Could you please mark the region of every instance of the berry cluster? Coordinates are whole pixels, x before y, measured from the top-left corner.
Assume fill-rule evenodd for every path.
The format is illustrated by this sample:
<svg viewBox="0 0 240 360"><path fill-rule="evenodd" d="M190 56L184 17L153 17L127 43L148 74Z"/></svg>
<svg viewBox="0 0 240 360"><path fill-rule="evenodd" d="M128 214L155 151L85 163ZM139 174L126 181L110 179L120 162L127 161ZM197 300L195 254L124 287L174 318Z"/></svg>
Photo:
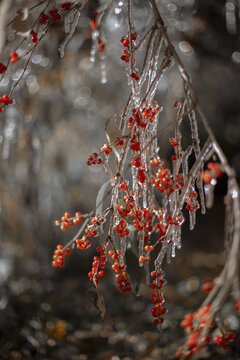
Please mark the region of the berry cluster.
<svg viewBox="0 0 240 360"><path fill-rule="evenodd" d="M4 96L0 97L0 103L2 103L7 106L8 105L13 103L12 99L11 98L10 100L8 95L2 95Z"/></svg>
<svg viewBox="0 0 240 360"><path fill-rule="evenodd" d="M74 226L82 222L82 216L81 212L76 212L74 217L71 217L70 213L69 212L65 212L65 213L61 218L61 220L56 220L55 223L56 226L60 226L61 231L65 231L67 227L72 226Z"/></svg>
<svg viewBox="0 0 240 360"><path fill-rule="evenodd" d="M129 232L127 228L126 221L125 222L122 218L122 220L120 220L120 222L115 224L114 227L115 231L117 232L120 238L122 238L129 235Z"/></svg>
<svg viewBox="0 0 240 360"><path fill-rule="evenodd" d="M94 12L93 14L95 17L95 18L91 20L90 25L91 29L93 30L97 28L98 24L97 20L98 12Z"/></svg>
<svg viewBox="0 0 240 360"><path fill-rule="evenodd" d="M117 203L116 206L116 208L118 212L121 217L121 218L126 219L129 215L133 207L134 206L130 203L131 204L126 204L122 205L119 203Z"/></svg>
<svg viewBox="0 0 240 360"><path fill-rule="evenodd" d="M205 345L211 340L209 336L202 337L201 332L205 327L210 330L214 323L210 313L211 309L211 304L202 307L194 313L187 313L181 323L181 326L185 331L188 335L186 344L187 346L187 350L180 347L174 357L183 358L188 358L201 349Z"/></svg>
<svg viewBox="0 0 240 360"><path fill-rule="evenodd" d="M160 166L156 175L152 177L151 182L161 193L166 193L164 194L168 195L173 192L178 190L184 186L183 175L181 174L176 175L176 179L174 180L172 175L169 169L165 168L161 165Z"/></svg>
<svg viewBox="0 0 240 360"><path fill-rule="evenodd" d="M129 130L134 122L137 128L141 128L145 129L149 123L144 121L146 119L150 122L149 118L142 116L142 113L138 110L134 108L132 110L132 117L129 118L128 125ZM135 129L134 131L136 131L136 128Z"/></svg>
<svg viewBox="0 0 240 360"><path fill-rule="evenodd" d="M140 184L144 184L146 182L147 176L146 178L146 173L144 169L139 169L138 171L137 178Z"/></svg>
<svg viewBox="0 0 240 360"><path fill-rule="evenodd" d="M122 37L120 40L120 41L123 45L124 47L128 47L130 42L129 43L129 39L126 37Z"/></svg>
<svg viewBox="0 0 240 360"><path fill-rule="evenodd" d="M133 72L130 74L130 77L137 81L139 81L140 77L140 76Z"/></svg>
<svg viewBox="0 0 240 360"><path fill-rule="evenodd" d="M56 251L55 249L52 262L52 266L55 267L63 267L64 265L64 260L65 256L71 254L71 252L70 248L66 248L64 252L63 247L60 243L58 246L57 244Z"/></svg>
<svg viewBox="0 0 240 360"><path fill-rule="evenodd" d="M216 336L213 338L213 342L217 344L224 349L227 349L229 342L233 342L234 341L236 336L234 332L230 332L220 336Z"/></svg>
<svg viewBox="0 0 240 360"><path fill-rule="evenodd" d="M132 168L133 167L140 168L142 165L141 161L140 156L135 156L137 157L133 157L133 159L131 163Z"/></svg>
<svg viewBox="0 0 240 360"><path fill-rule="evenodd" d="M210 278L206 278L206 280L205 278L201 287L201 291L204 292L210 292L213 288L214 284L214 280Z"/></svg>
<svg viewBox="0 0 240 360"><path fill-rule="evenodd" d="M150 165L155 166L159 166L161 163L160 157L158 156L153 157L155 158L150 159Z"/></svg>
<svg viewBox="0 0 240 360"><path fill-rule="evenodd" d="M112 152L112 148L107 144L104 144L101 148L101 152L104 153L106 154L104 155L108 155Z"/></svg>
<svg viewBox="0 0 240 360"><path fill-rule="evenodd" d="M121 60L126 62L127 63L129 62L130 58L130 53L129 48L130 42L128 38L126 37L122 37L120 40L121 42L125 48L123 52L123 55L121 56ZM131 40L132 42L135 41L137 37L135 33L132 33L131 36ZM133 62L135 63L135 58L133 58Z"/></svg>
<svg viewBox="0 0 240 360"><path fill-rule="evenodd" d="M100 36L97 37L98 48L98 52L101 53L105 51L106 45L102 39L102 37ZM94 14L95 18L90 21L90 26L93 32L94 31L97 29L98 25L97 16L99 15L98 12L94 12Z"/></svg>
<svg viewBox="0 0 240 360"><path fill-rule="evenodd" d="M198 209L200 207L199 203L197 199L198 195L194 188L190 189L185 198L185 202L187 203L186 208L189 212L191 212Z"/></svg>
<svg viewBox="0 0 240 360"><path fill-rule="evenodd" d="M122 257L122 253L120 249L115 250L117 251L109 250L108 255L115 261L112 266L112 268L116 273L116 278L119 290L123 293L126 293L131 291L131 287L126 271L126 266L123 261Z"/></svg>
<svg viewBox="0 0 240 360"><path fill-rule="evenodd" d="M169 138L169 140L170 144L174 147L179 146L179 144L175 138Z"/></svg>
<svg viewBox="0 0 240 360"><path fill-rule="evenodd" d="M70 2L63 2L65 3L61 4L61 8L66 11L69 11L71 9L72 3Z"/></svg>
<svg viewBox="0 0 240 360"><path fill-rule="evenodd" d="M122 182L124 183L120 183L119 186L120 189L125 192L127 190L127 186L126 183Z"/></svg>
<svg viewBox="0 0 240 360"><path fill-rule="evenodd" d="M45 24L50 18L50 16L52 17L51 19L52 21L56 21L61 19L61 16L58 9L57 8L53 8L55 9L51 9L48 13L50 14L48 15L45 13L41 13L39 20L39 21L41 24ZM72 5L72 3L70 2L66 2L62 4L61 5L62 10L67 11L69 11Z"/></svg>
<svg viewBox="0 0 240 360"><path fill-rule="evenodd" d="M106 45L103 41L101 37L100 36L97 38L98 44L98 52L101 53L105 51Z"/></svg>
<svg viewBox="0 0 240 360"><path fill-rule="evenodd" d="M158 232L158 235L159 239L162 239L161 242L164 242L164 237L168 228L169 224L161 219L161 221L160 221L156 224L156 228Z"/></svg>
<svg viewBox="0 0 240 360"><path fill-rule="evenodd" d="M136 141L136 135L134 135L131 140L131 150L134 151L139 151L140 149L140 142Z"/></svg>
<svg viewBox="0 0 240 360"><path fill-rule="evenodd" d="M152 273L151 271L151 276L153 279L150 285L150 287L153 292L150 296L151 299L154 306L151 311L152 311L152 316L155 318L153 322L155 326L156 325L162 324L164 321L163 317L167 312L166 308L163 307L162 304L164 301L162 292L160 291L165 282L162 276L162 273L153 271Z"/></svg>
<svg viewBox="0 0 240 360"><path fill-rule="evenodd" d="M84 250L88 249L91 245L90 241L87 239L93 237L97 237L99 234L96 228L96 227L101 225L105 220L104 218L99 216L100 215L97 215L91 219L91 225L88 226L85 230L86 235L84 235L81 239L77 239L76 242L78 250L79 249Z"/></svg>
<svg viewBox="0 0 240 360"><path fill-rule="evenodd" d="M142 255L139 257L139 263L142 264L145 262L149 262L150 260L150 256L146 256Z"/></svg>
<svg viewBox="0 0 240 360"><path fill-rule="evenodd" d="M96 216L91 219L91 224L94 225L100 226L105 220L104 217L100 217L99 215L94 215Z"/></svg>
<svg viewBox="0 0 240 360"><path fill-rule="evenodd" d="M153 123L159 114L160 110L160 109L157 103L153 103L153 104L147 106L143 108L141 112L143 117L147 120L150 122L148 123Z"/></svg>
<svg viewBox="0 0 240 360"><path fill-rule="evenodd" d="M82 235L84 236L80 239L76 239L77 248L81 250L85 250L89 248L91 245L90 241L86 238L88 238L87 235Z"/></svg>
<svg viewBox="0 0 240 360"><path fill-rule="evenodd" d="M0 104L4 104L6 106L10 105L14 102L13 101L11 98L10 100L8 95L2 95L4 96L0 97ZM2 111L3 107L0 107L0 114Z"/></svg>
<svg viewBox="0 0 240 360"><path fill-rule="evenodd" d="M47 14L43 13L40 15L39 23L40 22L42 24L46 23L49 19L49 16Z"/></svg>
<svg viewBox="0 0 240 360"><path fill-rule="evenodd" d="M169 225L179 226L183 224L184 220L183 214L181 212L174 218L170 215L167 216L167 221Z"/></svg>
<svg viewBox="0 0 240 360"><path fill-rule="evenodd" d="M97 248L97 250L100 254L100 258L99 256L95 256L93 260L92 266L92 270L88 273L89 280L92 282L95 281L97 285L98 283L98 279L104 277L105 273L103 269L105 268L106 260L107 262L106 253L106 245L102 245L102 246Z"/></svg>
<svg viewBox="0 0 240 360"><path fill-rule="evenodd" d="M114 146L116 146L116 147L124 145L124 140L119 138L120 137L117 137L115 143L114 141Z"/></svg>
<svg viewBox="0 0 240 360"><path fill-rule="evenodd" d="M48 12L51 17L52 15L52 21L56 21L61 19L61 14L60 16L59 12L57 8L55 8L53 9Z"/></svg>
<svg viewBox="0 0 240 360"><path fill-rule="evenodd" d="M89 166L97 164L101 164L102 163L102 159L100 158L98 158L98 154L97 153L93 153L92 155L88 157L87 165Z"/></svg>
<svg viewBox="0 0 240 360"><path fill-rule="evenodd" d="M206 170L201 173L201 177L204 183L207 184L216 185L217 181L216 179L222 176L223 172L222 174L221 164L219 163L213 162L209 162L207 166L207 169L209 170Z"/></svg>
<svg viewBox="0 0 240 360"><path fill-rule="evenodd" d="M37 43L38 42L38 38L36 33L33 29L30 31L30 35L32 35L32 38L31 39L33 43Z"/></svg>
<svg viewBox="0 0 240 360"><path fill-rule="evenodd" d="M121 60L126 62L127 64L130 60L130 54L129 50L125 49L124 48L123 55L121 56Z"/></svg>
<svg viewBox="0 0 240 360"><path fill-rule="evenodd" d="M15 51L10 54L11 62L13 64L15 64L18 60L18 53Z"/></svg>
<svg viewBox="0 0 240 360"><path fill-rule="evenodd" d="M211 306L210 304L202 307L192 314L190 313L186 314L184 318L181 323L181 327L188 333L191 333L196 325L198 330L201 331L204 327L206 324L209 328L213 325L213 321L210 315Z"/></svg>
<svg viewBox="0 0 240 360"><path fill-rule="evenodd" d="M182 152L180 152L176 154L171 156L171 160L174 161L181 159L183 155Z"/></svg>
<svg viewBox="0 0 240 360"><path fill-rule="evenodd" d="M141 231L145 228L147 233L148 233L152 232L153 228L152 224L153 220L153 214L152 216L153 210L154 209L147 209L143 208L142 211L139 207L135 207L134 213L133 210L129 215L134 217L135 218L133 221L134 227L140 231ZM147 240L148 238L144 239Z"/></svg>
<svg viewBox="0 0 240 360"><path fill-rule="evenodd" d="M128 279L127 273L124 271L120 274L116 274L116 278L119 290L123 293L131 292L131 287L130 283Z"/></svg>

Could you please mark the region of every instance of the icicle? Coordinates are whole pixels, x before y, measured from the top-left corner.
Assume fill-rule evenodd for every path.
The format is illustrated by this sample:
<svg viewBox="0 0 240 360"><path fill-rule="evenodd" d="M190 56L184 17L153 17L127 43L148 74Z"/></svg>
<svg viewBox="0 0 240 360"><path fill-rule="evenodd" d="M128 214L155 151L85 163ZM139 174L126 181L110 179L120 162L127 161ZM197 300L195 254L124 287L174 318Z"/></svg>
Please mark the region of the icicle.
<svg viewBox="0 0 240 360"><path fill-rule="evenodd" d="M144 264L144 268L146 276L146 285L150 285L151 281L150 274L150 264L149 262L145 262Z"/></svg>
<svg viewBox="0 0 240 360"><path fill-rule="evenodd" d="M165 256L168 244L169 239L165 239L165 240L159 253L156 260L155 261L155 265L156 269L162 268L161 267L162 263Z"/></svg>
<svg viewBox="0 0 240 360"><path fill-rule="evenodd" d="M166 222L167 208L168 208L169 200L167 195L165 193L163 196L163 222Z"/></svg>
<svg viewBox="0 0 240 360"><path fill-rule="evenodd" d="M113 242L115 248L118 249L119 247L116 240L115 233L112 228L111 234L111 238Z"/></svg>
<svg viewBox="0 0 240 360"><path fill-rule="evenodd" d="M192 99L191 98L187 89L186 94L188 103L188 107L189 115L188 115L190 123L191 129L191 133L193 144L196 160L200 154L200 141L198 133L198 127L197 122L196 115L193 109ZM199 193L201 208L202 215L206 213L205 202L203 189L203 185L200 174L201 176L202 167L201 167L197 174L197 178L196 182Z"/></svg>
<svg viewBox="0 0 240 360"><path fill-rule="evenodd" d="M140 104L140 87L138 83L134 80L132 80L131 83L132 92L133 96L133 100L135 104L135 108L139 108Z"/></svg>
<svg viewBox="0 0 240 360"><path fill-rule="evenodd" d="M172 250L171 255L173 257L175 257L176 253L175 252L175 245L173 242L172 246Z"/></svg>
<svg viewBox="0 0 240 360"><path fill-rule="evenodd" d="M177 238L176 243L177 249L181 249L181 226L178 226L177 229L176 233L177 231Z"/></svg>
<svg viewBox="0 0 240 360"><path fill-rule="evenodd" d="M189 211L189 218L190 226L189 224L190 230L193 230L196 223L196 210L192 210L194 211Z"/></svg>
<svg viewBox="0 0 240 360"><path fill-rule="evenodd" d="M168 244L167 249L166 259L168 264L172 263L171 262L171 244Z"/></svg>
<svg viewBox="0 0 240 360"><path fill-rule="evenodd" d="M167 52L158 71L158 73L155 78L152 82L147 93L146 97L146 101L150 103L155 95L157 88L159 82L163 74L166 69L173 65L173 62L171 62L171 57Z"/></svg>
<svg viewBox="0 0 240 360"><path fill-rule="evenodd" d="M109 155L106 155L105 157L105 161L102 163L103 165L104 170L110 179L111 179L113 175L110 167L108 162L109 158Z"/></svg>
<svg viewBox="0 0 240 360"><path fill-rule="evenodd" d="M201 206L201 213L204 214L206 213L206 209L204 196L203 183L201 177L201 171L200 173L199 171L198 176L196 180L196 184L199 191L200 202Z"/></svg>
<svg viewBox="0 0 240 360"><path fill-rule="evenodd" d="M144 233L143 231L139 231L138 235L139 233L139 259L141 255L142 256L143 256L144 250ZM143 263L139 263L139 266L142 267L143 265Z"/></svg>
<svg viewBox="0 0 240 360"><path fill-rule="evenodd" d="M147 47L148 45L148 51L147 55L144 60L144 68L143 68L141 76L139 82L140 88L143 85L146 79L148 74L149 74L149 66L153 51L154 42L155 38L155 34L154 31L151 35Z"/></svg>
<svg viewBox="0 0 240 360"><path fill-rule="evenodd" d="M105 54L103 53L100 54L101 66L101 83L103 84L107 83L107 71L106 67Z"/></svg>
<svg viewBox="0 0 240 360"><path fill-rule="evenodd" d="M127 238L125 237L123 238L121 238L120 240L120 244L121 254L122 260L124 263L125 252L126 254L127 242Z"/></svg>
<svg viewBox="0 0 240 360"><path fill-rule="evenodd" d="M70 12L70 13L65 16L64 21L64 29L67 34L66 38L63 41L59 46L58 49L60 53L60 56L63 57L65 52L65 48L68 43L71 39L72 38L77 26L80 15L80 11L76 9L75 13Z"/></svg>
<svg viewBox="0 0 240 360"><path fill-rule="evenodd" d="M214 200L214 189L216 184L216 180L214 179L212 179L210 184L206 184L204 185L204 189L206 201L206 206L207 208L211 208L213 206ZM214 182L215 180L215 184Z"/></svg>
<svg viewBox="0 0 240 360"><path fill-rule="evenodd" d="M149 141L150 140L148 136L145 133L145 131L141 131L140 134L140 138L141 148L144 149L141 154L141 162L146 172L147 170L148 172L147 152L146 149L146 145ZM147 182L147 178L144 184L143 182L142 188L143 206L143 208L147 208L148 204L147 197L148 193Z"/></svg>
<svg viewBox="0 0 240 360"><path fill-rule="evenodd" d="M176 226L173 226L172 228L171 237L172 243L174 243L175 245L176 241L176 237L177 235L176 230Z"/></svg>
<svg viewBox="0 0 240 360"><path fill-rule="evenodd" d="M132 183L133 191L136 195L136 202L137 200L138 187L137 172L137 168L134 166L132 166Z"/></svg>
<svg viewBox="0 0 240 360"><path fill-rule="evenodd" d="M143 208L147 208L148 207L147 196L147 182L145 182L142 187L143 204Z"/></svg>
<svg viewBox="0 0 240 360"><path fill-rule="evenodd" d="M99 37L99 32L100 31L96 30L92 32L92 46L90 54L90 60L91 62L95 62L96 58L96 53L98 46L97 38Z"/></svg>
<svg viewBox="0 0 240 360"><path fill-rule="evenodd" d="M153 86L151 86L151 88L146 98L146 101L150 102L148 103L152 102L153 97L154 98L157 88L159 82L161 78L161 76L153 83L152 81Z"/></svg>
<svg viewBox="0 0 240 360"><path fill-rule="evenodd" d="M70 29L70 26L73 19L73 15L72 12L68 13L64 18L64 29L65 33L69 33Z"/></svg>
<svg viewBox="0 0 240 360"><path fill-rule="evenodd" d="M117 224L120 222L120 217L117 209L116 206L119 200L119 186L118 188L119 179L116 177L112 178L111 179L111 184L113 189L112 190L112 195L111 204L113 205L114 213L114 223Z"/></svg>
<svg viewBox="0 0 240 360"><path fill-rule="evenodd" d="M182 166L184 182L184 184L187 180L188 175L189 171L188 163L188 159L192 152L193 147L191 146L190 145L189 149L186 150L183 157L182 162Z"/></svg>
<svg viewBox="0 0 240 360"><path fill-rule="evenodd" d="M153 56L152 61L151 67L149 70L149 78L147 90L148 90L150 85L156 76L157 74L157 67L158 69L160 51L163 43L162 35L160 34L157 41L156 47L155 47Z"/></svg>
<svg viewBox="0 0 240 360"><path fill-rule="evenodd" d="M159 115L158 115L152 124L152 125L149 130L149 132L152 138L154 138L151 143L151 157L153 157L158 154L159 149L157 141L157 130L159 118ZM163 110L163 107L161 107L159 113Z"/></svg>

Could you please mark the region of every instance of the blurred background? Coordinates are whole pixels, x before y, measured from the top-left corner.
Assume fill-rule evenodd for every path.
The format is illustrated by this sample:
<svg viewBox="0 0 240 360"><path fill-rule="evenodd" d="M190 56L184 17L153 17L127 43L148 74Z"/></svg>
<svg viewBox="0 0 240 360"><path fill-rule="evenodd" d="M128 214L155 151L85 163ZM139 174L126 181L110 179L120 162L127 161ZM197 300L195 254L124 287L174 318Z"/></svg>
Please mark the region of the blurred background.
<svg viewBox="0 0 240 360"><path fill-rule="evenodd" d="M90 21L98 7L103 5L108 1L89 1L82 11L76 31L67 47L64 58L59 57L58 46L65 36L63 21L55 22L35 52L21 81L16 88L14 95L15 104L7 108L0 116L0 345L0 358L14 360L34 359L103 360L141 360L173 359L176 348L182 343L184 334L179 324L186 312L196 310L204 297L199 290L204 277L213 277L219 273L224 263L223 243L224 219L224 196L226 192L226 178L222 178L216 186L214 207L204 216L197 214L197 225L193 231L188 231L188 221L184 224L183 246L171 264L165 267L167 283L165 287L166 306L169 311L161 335L152 324L151 303L148 290L144 283L144 274L139 271L136 257L129 251L127 255L129 275L134 289L133 294L121 295L116 288L110 268L100 285L105 299L107 314L103 322L94 304L94 291L90 288L87 275L95 252L93 247L84 253L76 250L67 258L64 269L52 269L51 264L52 253L58 243L66 244L74 235L77 229L69 229L63 234L54 224L54 220L59 219L65 211L86 213L95 208L97 191L107 179L101 167L87 167L86 162L89 155L96 151L106 142L105 129L106 120L114 114L120 115L129 93L124 65L120 59L122 50L120 40L127 33L126 10L122 1L116 0L105 20L104 31L107 46L104 58L97 57L95 62L90 62L91 38ZM193 86L218 140L239 178L240 174L240 28L240 4L238 0L217 1L185 0L162 0L157 3L167 25L171 39L192 78ZM171 68L160 81L156 99L163 108L161 117L162 125L174 120L175 112L173 102L181 99L183 88L176 68ZM151 20L151 11L145 2L136 0L134 14L137 29L141 35ZM9 70L0 82L0 93L4 95L21 76L25 65L24 61L20 61ZM225 359L240 359L239 340L226 352L210 347L204 358ZM233 308L233 303L230 299L222 309L228 329L239 331L240 320ZM4 62L21 38L9 25L7 29L7 41L0 60ZM169 157L170 148L166 139L173 135L173 127L167 129L159 139L162 158ZM10 21L24 1L14 1L8 15ZM19 50L20 56L28 47L24 43ZM36 18L39 12L39 8L31 12L32 18ZM204 132L200 125L200 137L204 138ZM61 1L55 1L53 6L60 6Z"/></svg>

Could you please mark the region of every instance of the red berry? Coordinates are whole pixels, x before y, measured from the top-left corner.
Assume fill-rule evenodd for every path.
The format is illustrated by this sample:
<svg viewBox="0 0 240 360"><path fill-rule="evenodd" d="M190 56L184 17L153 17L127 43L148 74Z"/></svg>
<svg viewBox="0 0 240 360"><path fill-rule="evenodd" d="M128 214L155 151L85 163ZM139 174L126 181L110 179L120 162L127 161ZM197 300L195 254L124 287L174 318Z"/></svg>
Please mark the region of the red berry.
<svg viewBox="0 0 240 360"><path fill-rule="evenodd" d="M90 22L90 25L91 29L95 29L97 26L97 21L98 20L94 19Z"/></svg>
<svg viewBox="0 0 240 360"><path fill-rule="evenodd" d="M0 74L4 73L7 69L7 68L4 64L0 63Z"/></svg>
<svg viewBox="0 0 240 360"><path fill-rule="evenodd" d="M47 14L43 13L42 13L40 17L39 22L42 24L47 23L45 22L49 20L49 16Z"/></svg>

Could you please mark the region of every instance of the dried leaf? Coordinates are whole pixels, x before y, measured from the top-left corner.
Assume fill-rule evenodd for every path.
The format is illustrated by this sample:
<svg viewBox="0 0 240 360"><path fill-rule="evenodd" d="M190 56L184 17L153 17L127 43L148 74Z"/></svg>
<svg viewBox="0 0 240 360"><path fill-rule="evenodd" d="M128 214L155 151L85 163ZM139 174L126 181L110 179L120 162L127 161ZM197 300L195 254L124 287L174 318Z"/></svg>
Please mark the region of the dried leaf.
<svg viewBox="0 0 240 360"><path fill-rule="evenodd" d="M97 285L98 284L94 284L96 289L96 294L94 298L94 304L96 308L100 310L100 314L102 319L104 319L105 313L105 304L103 296Z"/></svg>
<svg viewBox="0 0 240 360"><path fill-rule="evenodd" d="M99 190L97 195L96 202L96 213L100 215L103 211L104 208L105 210L104 201L107 197L108 193L111 189L109 182L110 181L108 181L103 184L102 185ZM100 228L102 232L103 231L102 224Z"/></svg>
<svg viewBox="0 0 240 360"><path fill-rule="evenodd" d="M21 13L16 16L13 20L12 25L13 30L14 30L20 35L25 36L28 34L32 27L32 16L28 13L28 9L26 8L24 8Z"/></svg>
<svg viewBox="0 0 240 360"><path fill-rule="evenodd" d="M116 123L117 115L115 114L108 120L107 120L105 128L106 134L109 144L115 142L118 136L120 139L122 136L122 134L119 128ZM120 160L120 156L119 149L114 146L113 147L114 152L118 159L119 160Z"/></svg>
<svg viewBox="0 0 240 360"><path fill-rule="evenodd" d="M64 22L65 26L65 29L67 29L67 35L65 38L61 43L58 48L58 49L60 53L60 57L64 57L65 49L66 46L71 39L76 29L80 15L80 11L77 9L74 14L74 17L72 21L69 20L70 16L72 15L71 13L65 16Z"/></svg>
<svg viewBox="0 0 240 360"><path fill-rule="evenodd" d="M133 226L135 225L129 224L128 227L129 234L128 239L130 242L131 246L131 250L134 255L138 258L139 258L139 245L138 236L137 238L138 230Z"/></svg>

